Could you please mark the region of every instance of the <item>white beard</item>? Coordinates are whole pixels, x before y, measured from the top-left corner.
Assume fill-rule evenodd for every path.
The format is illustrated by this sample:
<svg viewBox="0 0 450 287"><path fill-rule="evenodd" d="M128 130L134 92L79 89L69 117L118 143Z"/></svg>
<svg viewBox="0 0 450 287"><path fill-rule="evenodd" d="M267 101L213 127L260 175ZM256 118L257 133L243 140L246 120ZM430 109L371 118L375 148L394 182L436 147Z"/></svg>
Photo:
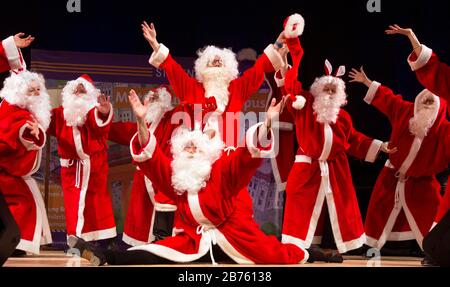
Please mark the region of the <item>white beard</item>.
<svg viewBox="0 0 450 287"><path fill-rule="evenodd" d="M226 68L216 67L209 67L204 70L202 74L203 78L203 84L205 91L205 98L215 97L218 109L222 114L229 102L229 94L228 87L233 78L233 76L227 72Z"/></svg>
<svg viewBox="0 0 450 287"><path fill-rule="evenodd" d="M429 129L432 127L434 120L435 109L421 109L420 111L415 114L413 118L410 119L409 124L409 129L412 134L418 137L423 139L428 133Z"/></svg>
<svg viewBox="0 0 450 287"><path fill-rule="evenodd" d="M152 103L148 108L148 110L146 116L146 122L150 124L159 121L165 112L165 111L160 103Z"/></svg>
<svg viewBox="0 0 450 287"><path fill-rule="evenodd" d="M49 126L51 118L51 108L52 110L49 94L41 92L40 96L26 96L26 109L30 111L45 131L46 131Z"/></svg>
<svg viewBox="0 0 450 287"><path fill-rule="evenodd" d="M91 109L98 106L97 97L89 95L90 94L75 95L71 93L63 93L63 98L62 105L64 109L64 118L66 121L68 126L83 126L86 120L86 116Z"/></svg>
<svg viewBox="0 0 450 287"><path fill-rule="evenodd" d="M332 123L336 123L337 118L341 107L346 103L346 93L340 93L334 96L334 99L330 99L329 95L325 93L321 93L318 95L314 95L315 97L313 105L314 112L317 116L317 121L320 123L328 124Z"/></svg>
<svg viewBox="0 0 450 287"><path fill-rule="evenodd" d="M184 151L175 156L171 164L172 168L172 185L179 195L187 191L190 194L197 194L201 189L205 187L210 176L212 165L210 158L207 155L199 153L191 154Z"/></svg>

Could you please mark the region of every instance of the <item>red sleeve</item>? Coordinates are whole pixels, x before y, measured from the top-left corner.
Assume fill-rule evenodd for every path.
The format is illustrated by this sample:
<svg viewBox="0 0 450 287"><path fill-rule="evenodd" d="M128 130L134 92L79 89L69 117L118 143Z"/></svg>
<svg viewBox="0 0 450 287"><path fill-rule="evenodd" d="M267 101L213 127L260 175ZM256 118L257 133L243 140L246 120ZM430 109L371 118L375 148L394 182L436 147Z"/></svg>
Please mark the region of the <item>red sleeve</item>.
<svg viewBox="0 0 450 287"><path fill-rule="evenodd" d="M113 110L112 105L110 111L108 115L105 115L99 112L97 108L94 108L89 111L87 117L86 123L93 132L97 133L106 139L109 135L109 132L113 115Z"/></svg>
<svg viewBox="0 0 450 287"><path fill-rule="evenodd" d="M371 138L365 135L353 128L352 124L350 124L349 134L348 139L349 148L347 149L347 153L355 158L362 159L368 162L373 162L377 159L381 146L383 142Z"/></svg>
<svg viewBox="0 0 450 287"><path fill-rule="evenodd" d="M3 45L0 45L0 73L5 72L9 70L10 70L10 68L8 60L6 56L5 49L4 51Z"/></svg>
<svg viewBox="0 0 450 287"><path fill-rule="evenodd" d="M56 108L52 109L51 121L49 126L46 132L47 134L51 136L55 136L56 138L56 125L57 119L59 115L59 112L60 108Z"/></svg>
<svg viewBox="0 0 450 287"><path fill-rule="evenodd" d="M128 146L132 138L136 133L137 131L137 127L136 123L130 122L113 122L110 126L108 140L119 144L122 145Z"/></svg>
<svg viewBox="0 0 450 287"><path fill-rule="evenodd" d="M415 71L417 78L422 85L433 93L443 98L448 102L450 99L450 67L444 63L440 62L438 56L434 53L432 53L431 57L425 65ZM420 60L414 52L409 58L410 63L414 63Z"/></svg>
<svg viewBox="0 0 450 287"><path fill-rule="evenodd" d="M391 122L396 120L400 118L409 109L413 107L413 103L403 100L401 95L397 95L390 89L386 87L375 81L374 81L370 87L364 99L365 102L374 106L375 107L388 117Z"/></svg>
<svg viewBox="0 0 450 287"><path fill-rule="evenodd" d="M26 69L26 63L25 63L20 50L16 45L14 41L14 37L11 36L3 40L0 44L0 72L4 72L10 70L20 71Z"/></svg>
<svg viewBox="0 0 450 287"><path fill-rule="evenodd" d="M174 60L169 53L167 57L162 64L158 67L164 70L171 86L173 89L176 96L182 101L194 103L201 102L202 99L197 99L196 96L195 88L198 83L196 79L189 76L185 70Z"/></svg>

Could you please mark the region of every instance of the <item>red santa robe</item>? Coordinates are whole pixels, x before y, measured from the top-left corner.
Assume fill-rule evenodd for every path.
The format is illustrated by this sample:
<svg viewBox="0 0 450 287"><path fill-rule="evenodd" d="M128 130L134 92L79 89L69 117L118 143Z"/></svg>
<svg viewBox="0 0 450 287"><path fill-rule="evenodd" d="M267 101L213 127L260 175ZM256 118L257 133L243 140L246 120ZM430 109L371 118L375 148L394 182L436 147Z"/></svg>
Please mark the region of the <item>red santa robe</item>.
<svg viewBox="0 0 450 287"><path fill-rule="evenodd" d="M424 237L431 228L441 199L440 192L440 185L434 176L447 167L450 157L450 151L448 147L450 140L449 134L450 126L446 119L446 103L435 96L439 108L434 117L434 123L425 138L421 139L412 135L409 129L409 121L417 111L418 101L421 97L431 94L428 90L424 90L417 96L415 104L403 100L400 95L395 95L392 91L376 82L373 82L365 98L366 102L373 105L388 117L392 126L392 130L389 147L398 147L398 151L389 155L389 159L380 174L375 185L369 205L366 218L365 227L367 238L367 244L373 247L381 248L387 240L394 240L388 237L392 231L397 232L397 240L404 240L411 239L407 230L395 230L394 225L399 215L403 211L413 235L421 248Z"/></svg>
<svg viewBox="0 0 450 287"><path fill-rule="evenodd" d="M22 56L21 50L17 47L14 41L14 37L11 36L1 42L0 49L0 72L4 72L10 70L17 72L26 69L26 64Z"/></svg>
<svg viewBox="0 0 450 287"><path fill-rule="evenodd" d="M58 152L61 164L61 182L64 195L67 234L80 237L87 241L98 240L116 237L116 230L111 198L107 188L108 162L107 157L107 142L111 120L113 116L112 107L107 118L100 114L96 108L92 108L86 116L86 121L83 126L68 126L64 116L63 106L52 110L52 120L47 133L56 137L58 141Z"/></svg>
<svg viewBox="0 0 450 287"><path fill-rule="evenodd" d="M30 130L26 126L26 122L32 120L30 112L15 105L11 105L4 99L0 106L0 191L4 196L10 210L19 227L21 234L21 239L17 248L18 249L39 255L40 245L50 244L52 241L50 229L45 206L42 195L36 182L31 176L40 168L42 148L45 146L46 139L45 132L40 126L40 131L39 140L30 134Z"/></svg>
<svg viewBox="0 0 450 287"><path fill-rule="evenodd" d="M415 72L418 79L422 85L433 93L447 101L450 101L450 67L444 63L440 62L437 55L429 48L422 44L422 49L421 53L418 57L414 52L409 56L408 61L413 71ZM450 185L447 185L443 199L436 216L435 223L439 222L450 209Z"/></svg>
<svg viewBox="0 0 450 287"><path fill-rule="evenodd" d="M175 203L161 192L159 192L153 187L152 183L137 166L134 176L132 189L126 217L124 227L123 241L130 245L135 246L147 244L154 241L153 229L153 225L155 217L155 211L166 212L171 212L176 211L176 207ZM176 108L166 112L157 122L150 123L149 129L155 136L163 153L168 156L171 156L170 147L170 141L172 133L178 125L171 122L173 114L180 110ZM136 123L130 122L117 122L111 124L108 139L119 144L129 146L131 140L137 131Z"/></svg>
<svg viewBox="0 0 450 287"><path fill-rule="evenodd" d="M136 135L132 140L130 148L134 159L144 172L146 176L150 178L157 189L164 192L175 201L181 218L180 225L184 231L155 243L132 248L129 250L144 250L175 262L189 262L200 258L212 250L212 245L216 244L231 258L237 263L244 264L294 264L307 262L308 253L292 244L283 244L278 241L275 236L267 236L261 231L249 212L246 205L236 203L236 196L247 186L262 160L253 158L246 148L239 148L229 155L224 152L221 158L213 164L210 176L205 187L196 194L186 192L178 196L172 187L171 180L172 171L170 159L166 157L157 145L155 137L151 135L148 143L142 149ZM259 125L255 125L249 129L247 136L247 146L254 146L254 138Z"/></svg>

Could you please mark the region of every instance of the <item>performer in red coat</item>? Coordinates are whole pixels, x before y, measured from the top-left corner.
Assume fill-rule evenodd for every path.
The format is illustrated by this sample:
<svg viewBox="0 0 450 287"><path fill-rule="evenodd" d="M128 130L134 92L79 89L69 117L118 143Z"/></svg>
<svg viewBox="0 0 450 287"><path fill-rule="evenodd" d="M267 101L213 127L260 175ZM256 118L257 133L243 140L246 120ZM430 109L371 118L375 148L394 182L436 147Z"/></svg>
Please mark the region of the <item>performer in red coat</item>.
<svg viewBox="0 0 450 287"><path fill-rule="evenodd" d="M161 192L156 191L151 182L144 174L140 168L137 168L134 175L133 184L124 227L123 241L130 245L135 246L147 244L164 238L172 235L173 224L175 216L176 207L175 203ZM172 116L181 109L172 107L172 96L167 86L161 86L150 91L143 99L150 102L148 113L145 119L149 129L155 136L159 144L161 149L165 155L171 156L170 147L170 141L173 130L180 125L172 121ZM132 122L115 122L111 124L108 139L119 144L129 146L131 139L137 133L136 123Z"/></svg>
<svg viewBox="0 0 450 287"><path fill-rule="evenodd" d="M67 234L80 236L88 241L115 238L116 232L111 198L107 188L108 163L107 158L107 142L110 123L113 116L112 106L107 98L96 89L90 77L85 74L76 80L68 82L62 92L62 106L54 109L52 113L52 119L48 133L56 137L58 141L58 152L61 164L61 182L64 195Z"/></svg>
<svg viewBox="0 0 450 287"><path fill-rule="evenodd" d="M20 49L28 47L33 41L35 38L30 35L24 38L23 39L24 33L19 33L14 36L11 36L1 42L0 49L0 72L4 72L10 70L16 73L26 69L26 64L24 60Z"/></svg>
<svg viewBox="0 0 450 287"><path fill-rule="evenodd" d="M375 160L383 143L378 140L374 140L360 133L354 129L350 115L341 108L346 102L345 83L339 77L345 74L345 67L341 66L333 77L331 64L326 60L326 75L316 79L309 92L303 89L301 83L297 80L299 64L304 52L298 38L298 33L287 39L287 43L293 62L292 68L287 71L285 79L285 93L288 94L286 105L294 116L297 138L299 146L294 165L289 176L286 189L286 203L283 227L282 243L293 243L303 248L309 248L313 242L319 244L321 240L324 218L329 217L334 238L338 251L342 253L361 247L366 241L363 225L347 157L349 155L371 162Z"/></svg>
<svg viewBox="0 0 450 287"><path fill-rule="evenodd" d="M450 99L450 68L447 64L440 62L438 56L428 47L420 43L420 42L412 29L408 29L402 28L397 25L393 25L385 32L388 34L398 34L407 36L410 41L413 48L413 51L408 58L408 62L412 69L415 73L420 83L427 89L436 95L442 98L448 102ZM439 222L450 209L450 186L447 184L445 193L435 219L435 224ZM450 113L450 106L447 106L448 110Z"/></svg>
<svg viewBox="0 0 450 287"><path fill-rule="evenodd" d="M211 260L214 264L213 246L217 245L224 253L236 263L247 264L256 263L295 264L305 262L308 254L296 245L279 243L274 236L265 235L251 217L247 216L246 211L240 209L241 205L235 203L237 194L247 185L261 161L260 157L272 152L256 148L256 137L263 137L269 130L271 120L280 109L281 105L275 106L275 99L271 104L266 122L251 127L246 135L247 148L241 147L230 155L223 152L224 144L220 136L212 129L204 133L197 129L191 131L181 127L172 139L172 147L173 161L164 155L157 143L155 136L148 131L144 119L147 112L146 107L140 103L139 99L131 94L130 100L139 123L138 134L132 139L131 148L133 158L158 190L164 192L177 203L177 211L182 219L183 232L155 243L133 248L125 252L102 251L75 237L68 238L72 247L79 249L82 256L98 264L152 264L166 262L189 262L201 259L210 252Z"/></svg>
<svg viewBox="0 0 450 287"><path fill-rule="evenodd" d="M440 185L434 176L447 167L450 157L450 150L448 150L450 125L446 119L446 103L428 90L423 90L416 98L414 103L403 100L400 95L396 95L388 88L383 86L377 82L369 80L363 70L358 71L353 69L350 75L353 81L365 84L369 89L365 98L365 102L373 105L388 117L392 126L389 146L397 151L390 154L389 158L379 176L373 191L366 218L365 227L368 245L381 249L387 240L409 240L411 232L421 248L423 239L431 228L441 200ZM398 229L394 226L398 217L401 221L405 216L409 226L407 230ZM394 238L390 237L393 232L397 233Z"/></svg>
<svg viewBox="0 0 450 287"><path fill-rule="evenodd" d="M42 150L46 141L46 131L50 123L51 111L50 100L45 85L44 79L41 75L27 71L23 71L18 74L13 73L5 80L3 88L0 92L0 96L3 100L0 105L0 192L5 198L9 208L20 229L21 239L17 249L39 255L40 245L48 244L52 242L49 224L43 199L36 181L31 177L40 167Z"/></svg>

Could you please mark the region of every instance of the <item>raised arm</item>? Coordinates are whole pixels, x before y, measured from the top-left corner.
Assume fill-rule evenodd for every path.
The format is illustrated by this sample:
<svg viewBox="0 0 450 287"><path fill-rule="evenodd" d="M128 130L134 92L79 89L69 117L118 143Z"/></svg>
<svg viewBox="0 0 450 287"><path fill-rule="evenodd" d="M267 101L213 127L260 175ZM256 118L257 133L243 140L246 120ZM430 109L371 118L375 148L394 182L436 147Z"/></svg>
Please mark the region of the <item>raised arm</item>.
<svg viewBox="0 0 450 287"><path fill-rule="evenodd" d="M110 125L113 117L113 112L112 105L110 101L110 98L103 94L101 94L98 99L99 105L91 110L89 112L87 116L87 120L86 122L91 129L98 134L103 137L108 138L109 134Z"/></svg>
<svg viewBox="0 0 450 287"><path fill-rule="evenodd" d="M359 71L353 68L349 75L351 79L350 82L356 82L364 84L368 87L368 91L364 99L365 102L374 106L388 117L391 122L399 117L405 113L408 109L412 109L413 103L406 101L402 99L401 95L395 95L393 91L386 87L375 81L370 80L365 73L362 66Z"/></svg>
<svg viewBox="0 0 450 287"><path fill-rule="evenodd" d="M197 102L202 99L195 99L196 93L193 92L193 87L198 84L197 80L189 75L173 58L170 54L168 48L163 44L158 42L156 36L156 29L153 23L149 25L144 21L142 25L141 25L144 37L152 47L153 51L148 62L156 68L164 70L171 86L173 89L176 96L182 101Z"/></svg>
<svg viewBox="0 0 450 287"><path fill-rule="evenodd" d="M137 128L136 123L132 122L112 122L110 128L108 138L108 140L116 143L122 145L129 145L130 142L132 138L136 133L137 132Z"/></svg>
<svg viewBox="0 0 450 287"><path fill-rule="evenodd" d="M408 58L408 62L414 72L415 71L417 78L422 85L433 93L443 98L448 101L450 100L450 67L446 64L441 62L436 54L429 48L421 43L412 29L406 28L402 28L397 25L393 25L385 32L390 35L397 34L406 36L410 40L413 50L413 51Z"/></svg>
<svg viewBox="0 0 450 287"><path fill-rule="evenodd" d="M31 45L35 38L30 35L26 37L24 33L19 33L14 36L11 36L1 42L0 49L0 72L4 72L9 70L18 71L26 69L26 64L23 59L20 49L22 48L26 48Z"/></svg>

